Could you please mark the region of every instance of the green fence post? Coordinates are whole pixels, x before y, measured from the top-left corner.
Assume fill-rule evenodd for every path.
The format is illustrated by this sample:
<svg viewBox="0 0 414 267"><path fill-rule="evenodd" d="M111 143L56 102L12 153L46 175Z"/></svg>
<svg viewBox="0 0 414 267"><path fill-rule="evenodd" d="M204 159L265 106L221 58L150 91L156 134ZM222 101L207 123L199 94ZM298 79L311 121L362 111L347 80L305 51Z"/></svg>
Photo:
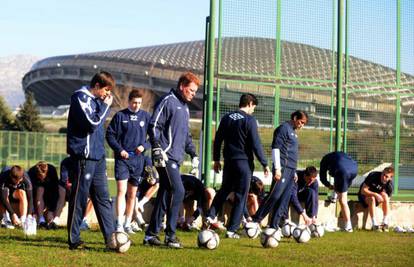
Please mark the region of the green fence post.
<svg viewBox="0 0 414 267"><path fill-rule="evenodd" d="M395 184L394 189L395 195L398 195L399 189L399 167L400 147L400 125L401 107L401 103L400 94L396 94L396 102L395 133L395 142L394 171L394 180Z"/></svg>
<svg viewBox="0 0 414 267"><path fill-rule="evenodd" d="M344 0L338 0L338 27L337 60L337 92L336 97L337 95L336 108L336 136L335 151L341 151L341 133L342 105L342 70L343 66L342 57L343 43L342 45L343 25L343 20Z"/></svg>

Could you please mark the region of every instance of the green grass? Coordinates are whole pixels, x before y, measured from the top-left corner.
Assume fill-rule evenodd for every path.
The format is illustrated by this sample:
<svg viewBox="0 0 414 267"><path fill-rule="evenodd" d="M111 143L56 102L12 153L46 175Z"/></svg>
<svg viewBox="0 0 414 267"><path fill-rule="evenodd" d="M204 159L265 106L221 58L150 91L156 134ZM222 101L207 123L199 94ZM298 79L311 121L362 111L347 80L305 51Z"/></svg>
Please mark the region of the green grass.
<svg viewBox="0 0 414 267"><path fill-rule="evenodd" d="M181 239L185 248L181 250L175 250L164 248L150 248L142 245L143 233L139 233L131 237L133 244L127 254L121 254L105 252L101 234L99 231L82 232L82 238L87 244L87 250L68 251L66 243L66 230L49 231L39 230L36 237L25 238L21 230L14 230L0 229L0 257L3 266L164 266L379 266L414 266L414 258L412 252L414 248L414 234L380 233L364 231L357 231L353 233L327 233L323 238L313 239L305 244L297 244L293 239L283 239L276 249L265 249L261 247L258 239L253 240L245 238L238 240L225 239L221 234L221 242L218 250L210 251L196 247L196 233L179 232L178 235Z"/></svg>

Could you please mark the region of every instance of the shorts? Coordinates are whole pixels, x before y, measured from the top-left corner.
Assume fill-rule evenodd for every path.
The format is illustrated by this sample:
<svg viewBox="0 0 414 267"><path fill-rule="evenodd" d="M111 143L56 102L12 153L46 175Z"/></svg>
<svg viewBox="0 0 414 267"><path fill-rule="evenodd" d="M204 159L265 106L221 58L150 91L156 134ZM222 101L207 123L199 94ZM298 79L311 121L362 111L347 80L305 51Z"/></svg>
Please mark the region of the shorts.
<svg viewBox="0 0 414 267"><path fill-rule="evenodd" d="M123 180L127 180L128 178L128 182L134 186L138 186L141 175L143 171L143 158L140 154L139 156L132 156L128 159L116 159L115 162L115 179L118 181Z"/></svg>
<svg viewBox="0 0 414 267"><path fill-rule="evenodd" d="M339 169L335 172L334 179L334 188L336 192L341 193L347 192L353 181L357 175L357 170L347 170Z"/></svg>
<svg viewBox="0 0 414 267"><path fill-rule="evenodd" d="M358 194L358 198L359 202L363 205L364 208L368 208L368 205L365 200L366 200L366 196L361 194ZM375 204L377 207L380 203L377 202L376 197L375 199Z"/></svg>

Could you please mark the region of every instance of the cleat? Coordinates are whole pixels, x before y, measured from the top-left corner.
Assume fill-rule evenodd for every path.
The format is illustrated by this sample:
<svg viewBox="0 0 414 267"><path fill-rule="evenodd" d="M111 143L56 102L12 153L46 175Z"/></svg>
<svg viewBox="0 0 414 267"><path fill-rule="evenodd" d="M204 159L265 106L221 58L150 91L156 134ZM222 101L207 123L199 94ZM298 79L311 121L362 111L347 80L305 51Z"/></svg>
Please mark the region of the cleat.
<svg viewBox="0 0 414 267"><path fill-rule="evenodd" d="M59 227L56 223L52 221L53 222L51 222L47 225L47 229L50 230L57 230Z"/></svg>
<svg viewBox="0 0 414 267"><path fill-rule="evenodd" d="M69 245L69 249L71 250L82 249L86 248L84 246L84 242L81 240L75 243L70 243Z"/></svg>
<svg viewBox="0 0 414 267"><path fill-rule="evenodd" d="M124 228L124 232L128 234L136 234L133 230L131 226L125 226Z"/></svg>
<svg viewBox="0 0 414 267"><path fill-rule="evenodd" d="M406 231L403 227L399 226L395 226L397 227L394 227L394 232L401 233L406 233Z"/></svg>
<svg viewBox="0 0 414 267"><path fill-rule="evenodd" d="M229 231L227 231L226 234L226 238L233 239L240 239L240 237L237 233Z"/></svg>
<svg viewBox="0 0 414 267"><path fill-rule="evenodd" d="M11 221L7 220L2 220L1 225L1 227L3 227L7 229L15 229L15 227L12 223Z"/></svg>
<svg viewBox="0 0 414 267"><path fill-rule="evenodd" d="M385 232L389 232L389 225L388 224L384 224L382 225L381 226L383 231Z"/></svg>
<svg viewBox="0 0 414 267"><path fill-rule="evenodd" d="M143 245L152 246L161 246L162 244L158 236L145 236L144 240L143 241Z"/></svg>
<svg viewBox="0 0 414 267"><path fill-rule="evenodd" d="M166 235L164 242L167 247L172 248L178 249L182 249L183 247L180 241L177 237L171 238L167 236Z"/></svg>
<svg viewBox="0 0 414 267"><path fill-rule="evenodd" d="M382 230L380 226L379 225L376 225L372 226L372 231L381 232L382 232Z"/></svg>
<svg viewBox="0 0 414 267"><path fill-rule="evenodd" d="M143 231L141 227L139 226L138 226L137 222L133 221L135 222L132 222L130 226L132 230L132 231L136 232L140 232Z"/></svg>
<svg viewBox="0 0 414 267"><path fill-rule="evenodd" d="M89 230L90 228L90 227L86 220L83 220L79 228L81 232L82 231Z"/></svg>
<svg viewBox="0 0 414 267"><path fill-rule="evenodd" d="M352 227L348 228L343 228L342 231L350 233L354 232L353 231Z"/></svg>
<svg viewBox="0 0 414 267"><path fill-rule="evenodd" d="M39 228L48 229L48 226L46 222L44 221L39 223Z"/></svg>

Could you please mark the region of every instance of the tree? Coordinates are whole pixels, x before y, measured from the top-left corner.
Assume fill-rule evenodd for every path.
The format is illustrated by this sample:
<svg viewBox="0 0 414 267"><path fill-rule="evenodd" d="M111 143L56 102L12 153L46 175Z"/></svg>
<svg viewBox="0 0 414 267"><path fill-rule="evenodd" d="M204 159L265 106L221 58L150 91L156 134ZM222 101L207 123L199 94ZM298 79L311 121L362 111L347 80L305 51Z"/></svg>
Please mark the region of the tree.
<svg viewBox="0 0 414 267"><path fill-rule="evenodd" d="M0 97L0 130L12 130L16 129L16 126L11 112L3 97L1 95Z"/></svg>
<svg viewBox="0 0 414 267"><path fill-rule="evenodd" d="M25 95L25 102L20 107L20 109L16 116L16 120L17 128L22 131L28 131L37 132L44 131L44 127L40 120L39 113L35 103L33 94L30 92Z"/></svg>

